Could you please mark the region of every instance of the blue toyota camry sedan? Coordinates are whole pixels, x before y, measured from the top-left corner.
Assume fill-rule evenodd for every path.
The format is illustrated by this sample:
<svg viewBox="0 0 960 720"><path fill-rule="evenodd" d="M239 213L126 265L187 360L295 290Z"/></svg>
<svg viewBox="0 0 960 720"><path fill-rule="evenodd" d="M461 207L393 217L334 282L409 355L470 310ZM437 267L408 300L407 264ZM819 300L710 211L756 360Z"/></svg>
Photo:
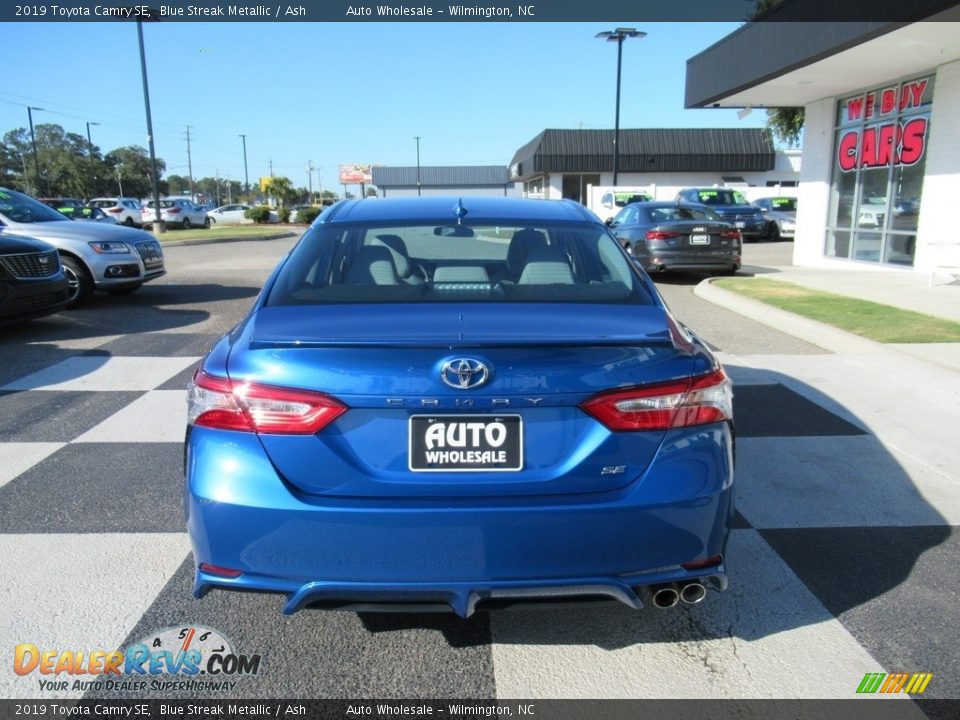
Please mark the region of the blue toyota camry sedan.
<svg viewBox="0 0 960 720"><path fill-rule="evenodd" d="M733 515L733 432L731 383L705 345L672 317L653 285L597 217L574 202L480 197L343 201L325 211L270 276L247 318L213 347L190 384L186 454L186 516L196 564L195 595L214 587L285 593L285 613L309 606L356 609L447 609L462 615L513 603L614 599L635 608L694 603L727 585L724 550Z"/></svg>

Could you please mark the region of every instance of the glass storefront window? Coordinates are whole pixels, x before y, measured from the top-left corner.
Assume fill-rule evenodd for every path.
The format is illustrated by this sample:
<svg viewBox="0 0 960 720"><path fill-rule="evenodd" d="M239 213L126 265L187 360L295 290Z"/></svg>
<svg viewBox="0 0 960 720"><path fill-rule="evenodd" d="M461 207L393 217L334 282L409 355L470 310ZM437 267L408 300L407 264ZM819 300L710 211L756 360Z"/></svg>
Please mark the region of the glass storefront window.
<svg viewBox="0 0 960 720"><path fill-rule="evenodd" d="M912 265L915 241L913 234L917 228L921 202L934 79L927 76L868 90L838 102L830 207L825 254L832 257L845 257L865 261ZM841 231L853 229L852 236Z"/></svg>

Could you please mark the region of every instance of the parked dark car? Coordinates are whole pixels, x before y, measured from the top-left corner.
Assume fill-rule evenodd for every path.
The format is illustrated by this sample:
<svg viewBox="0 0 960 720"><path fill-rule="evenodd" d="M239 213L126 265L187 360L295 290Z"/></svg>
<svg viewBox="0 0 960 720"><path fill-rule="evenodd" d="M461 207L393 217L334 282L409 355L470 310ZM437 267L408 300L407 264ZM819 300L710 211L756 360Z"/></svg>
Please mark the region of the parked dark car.
<svg viewBox="0 0 960 720"><path fill-rule="evenodd" d="M492 197L417 197L344 201L321 214L269 278L246 319L213 346L188 389L185 502L198 597L211 588L284 593L287 614L311 605L354 609L445 608L463 616L504 603L608 598L635 608L696 603L727 586L725 545L734 516L732 394L730 382L707 346L674 319L648 276L637 267L595 215L576 202Z"/></svg>
<svg viewBox="0 0 960 720"><path fill-rule="evenodd" d="M795 235L795 230L797 203L797 199L792 197L770 197L756 200L754 204L762 210L766 225L766 236L768 240L776 241L782 238L793 239Z"/></svg>
<svg viewBox="0 0 960 720"><path fill-rule="evenodd" d="M673 270L703 270L735 273L741 266L742 239L740 231L704 205L663 201L633 203L628 205L610 221L609 226L623 246L634 256L639 264L651 273Z"/></svg>
<svg viewBox="0 0 960 720"><path fill-rule="evenodd" d="M64 274L56 248L49 244L29 237L11 235L0 231L0 324L56 313L65 306L69 298L68 282Z"/></svg>
<svg viewBox="0 0 960 720"><path fill-rule="evenodd" d="M766 231L766 224L761 210L747 201L743 194L733 188L719 187L702 187L698 188L686 188L677 193L676 200L679 201L707 205L725 221L732 223L741 233L744 240L764 238Z"/></svg>

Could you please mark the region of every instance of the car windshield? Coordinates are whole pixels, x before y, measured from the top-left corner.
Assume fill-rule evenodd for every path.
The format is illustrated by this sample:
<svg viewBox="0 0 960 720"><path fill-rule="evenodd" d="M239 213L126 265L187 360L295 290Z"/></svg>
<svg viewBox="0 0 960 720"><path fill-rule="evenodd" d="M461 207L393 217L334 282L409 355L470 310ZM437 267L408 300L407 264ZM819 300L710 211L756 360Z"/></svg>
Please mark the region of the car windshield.
<svg viewBox="0 0 960 720"><path fill-rule="evenodd" d="M771 208L774 210L788 212L795 212L797 208L797 202L795 198L774 198L770 200Z"/></svg>
<svg viewBox="0 0 960 720"><path fill-rule="evenodd" d="M658 207L648 208L647 212L651 221L656 223L678 220L709 220L716 221L721 219L715 212L705 207L701 208L677 206L671 206L667 207Z"/></svg>
<svg viewBox="0 0 960 720"><path fill-rule="evenodd" d="M268 306L371 303L470 302L548 302L654 304L653 299L613 237L603 227L570 225L558 226L473 225L437 226L431 225L371 226L344 223L314 227L304 236L281 271L267 301Z"/></svg>
<svg viewBox="0 0 960 720"><path fill-rule="evenodd" d="M18 223L36 223L70 221L70 219L62 213L24 194L10 190L0 190L0 214L10 221Z"/></svg>
<svg viewBox="0 0 960 720"><path fill-rule="evenodd" d="M746 200L742 194L736 191L727 189L711 189L697 191L697 195L701 203L709 205L726 205L747 204Z"/></svg>

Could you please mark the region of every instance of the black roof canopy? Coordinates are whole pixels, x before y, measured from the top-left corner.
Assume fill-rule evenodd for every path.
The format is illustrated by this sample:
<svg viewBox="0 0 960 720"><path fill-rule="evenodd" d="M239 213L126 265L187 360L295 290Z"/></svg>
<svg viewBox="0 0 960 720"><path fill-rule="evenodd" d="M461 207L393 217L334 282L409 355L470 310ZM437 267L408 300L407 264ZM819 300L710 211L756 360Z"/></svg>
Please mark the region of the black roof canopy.
<svg viewBox="0 0 960 720"><path fill-rule="evenodd" d="M420 187L503 187L511 182L507 168L503 166L420 166ZM373 184L380 188L417 187L418 170L416 166L374 166L372 170Z"/></svg>
<svg viewBox="0 0 960 720"><path fill-rule="evenodd" d="M636 172L729 171L768 171L775 168L775 149L769 131L764 128L727 129L620 129L620 173ZM614 130L585 129L546 129L517 151L511 164L511 174L514 180L524 180L546 173L598 173L612 170Z"/></svg>

